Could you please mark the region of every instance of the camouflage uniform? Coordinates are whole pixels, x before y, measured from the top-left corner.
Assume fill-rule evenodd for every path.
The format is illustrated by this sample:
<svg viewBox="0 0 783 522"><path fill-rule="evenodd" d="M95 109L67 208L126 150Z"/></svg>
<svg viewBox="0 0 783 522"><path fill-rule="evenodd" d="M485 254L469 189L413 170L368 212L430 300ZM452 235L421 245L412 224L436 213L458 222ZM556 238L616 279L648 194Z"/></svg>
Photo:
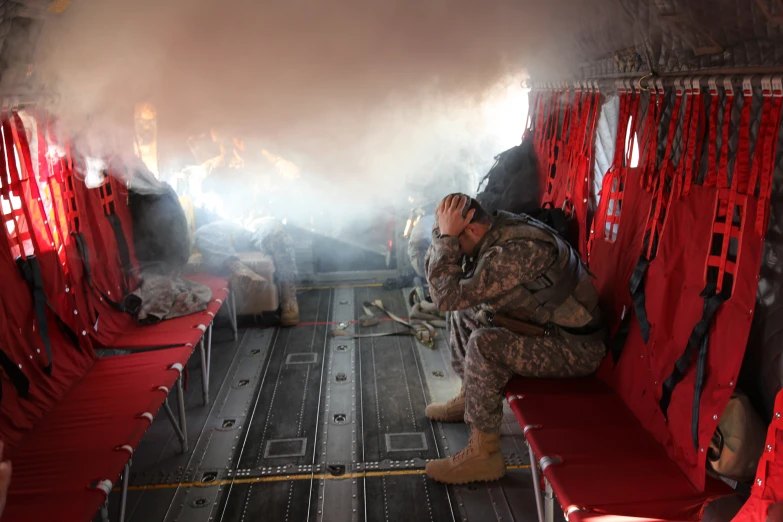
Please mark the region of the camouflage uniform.
<svg viewBox="0 0 783 522"><path fill-rule="evenodd" d="M262 218L252 224L254 230L250 230L234 223L227 221L216 221L203 226L195 232L195 245L203 257L205 263L214 271L218 272L225 271L227 262L238 259L237 252L263 251L274 259L276 280L281 283L295 281L297 277L294 248L293 242L281 223L273 218Z"/></svg>
<svg viewBox="0 0 783 522"><path fill-rule="evenodd" d="M163 320L185 316L206 310L212 295L210 288L181 277L148 273L143 273L141 285L124 299L124 303L127 311L136 316L138 324L153 324Z"/></svg>
<svg viewBox="0 0 783 522"><path fill-rule="evenodd" d="M529 377L571 377L588 375L596 371L605 353L603 341L577 342L567 341L556 333L549 336L536 337L519 335L503 328L492 327L487 317L498 312L531 324L555 324L576 328L600 322L596 291L586 273L564 306L545 321L529 306L519 306L522 285L532 285L558 261L558 248L550 242L518 235L514 224L495 216L488 232L477 248L474 262L463 267L457 237L441 237L436 222L433 228L433 241L427 255L427 274L433 301L442 310L450 310L449 337L454 370L462 379L466 404L465 421L483 432L498 433L501 424L503 389L514 374Z"/></svg>

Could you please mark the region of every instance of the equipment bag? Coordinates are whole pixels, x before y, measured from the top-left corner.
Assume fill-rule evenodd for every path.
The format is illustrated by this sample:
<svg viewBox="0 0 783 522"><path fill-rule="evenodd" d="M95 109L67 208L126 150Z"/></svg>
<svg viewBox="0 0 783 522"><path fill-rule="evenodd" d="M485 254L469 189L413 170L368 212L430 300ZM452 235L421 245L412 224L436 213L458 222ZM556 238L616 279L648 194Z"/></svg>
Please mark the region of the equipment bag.
<svg viewBox="0 0 783 522"><path fill-rule="evenodd" d="M188 262L191 250L191 244L187 217L176 193L170 185L158 181L149 173L139 169L129 187L129 198L128 202L133 224L133 234L136 256L142 271L151 271L161 274L178 273Z"/></svg>
<svg viewBox="0 0 783 522"><path fill-rule="evenodd" d="M752 481L756 472L759 460L763 452L766 436L766 427L745 394L739 390L735 390L721 418L711 441L708 456L708 462L713 471L724 477L741 482Z"/></svg>
<svg viewBox="0 0 783 522"><path fill-rule="evenodd" d="M516 214L533 212L540 207L541 193L536 157L532 139L528 138L519 145L513 147L499 154L495 158L496 162L479 184L479 189L476 199L489 214L501 210ZM481 186L486 180L486 185L482 191Z"/></svg>

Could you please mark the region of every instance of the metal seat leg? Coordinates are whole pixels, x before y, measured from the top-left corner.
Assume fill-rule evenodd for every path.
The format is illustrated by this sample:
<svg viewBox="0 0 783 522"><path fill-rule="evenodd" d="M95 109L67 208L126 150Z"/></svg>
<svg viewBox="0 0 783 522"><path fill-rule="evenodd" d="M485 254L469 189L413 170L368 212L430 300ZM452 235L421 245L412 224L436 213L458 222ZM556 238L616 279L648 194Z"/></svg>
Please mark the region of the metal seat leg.
<svg viewBox="0 0 783 522"><path fill-rule="evenodd" d="M235 297L235 292L232 290L230 290L229 297L230 302L229 305L229 312L231 319L233 334L233 340L237 341L238 335L238 326L237 311Z"/></svg>
<svg viewBox="0 0 783 522"><path fill-rule="evenodd" d="M164 409L181 444L183 454L188 451L187 441L185 433L186 427L180 425L175 416L168 402L168 397L163 404Z"/></svg>
<svg viewBox="0 0 783 522"><path fill-rule="evenodd" d="M204 405L208 405L209 385L208 364L206 356L205 342L203 336L199 342L199 348L201 360L202 389L202 396Z"/></svg>
<svg viewBox="0 0 783 522"><path fill-rule="evenodd" d="M212 333L213 323L210 323L208 328L207 335L207 376L209 377L211 374L210 369L211 371L211 359L212 337Z"/></svg>
<svg viewBox="0 0 783 522"><path fill-rule="evenodd" d="M183 452L188 452L187 432L186 415L184 397L184 392L182 379L182 375L180 373L177 383L179 419L180 429L181 427Z"/></svg>
<svg viewBox="0 0 783 522"><path fill-rule="evenodd" d="M553 491L551 485L545 477L545 522L554 522L554 498Z"/></svg>
<svg viewBox="0 0 783 522"><path fill-rule="evenodd" d="M122 484L120 506L119 522L125 522L127 501L128 489L130 477L130 471L131 461L129 460L126 464L124 470L122 478Z"/></svg>
<svg viewBox="0 0 783 522"><path fill-rule="evenodd" d="M538 468L538 462L534 452L528 442L528 448L530 459L532 479L537 511L539 522L546 522L542 496L541 486Z"/></svg>

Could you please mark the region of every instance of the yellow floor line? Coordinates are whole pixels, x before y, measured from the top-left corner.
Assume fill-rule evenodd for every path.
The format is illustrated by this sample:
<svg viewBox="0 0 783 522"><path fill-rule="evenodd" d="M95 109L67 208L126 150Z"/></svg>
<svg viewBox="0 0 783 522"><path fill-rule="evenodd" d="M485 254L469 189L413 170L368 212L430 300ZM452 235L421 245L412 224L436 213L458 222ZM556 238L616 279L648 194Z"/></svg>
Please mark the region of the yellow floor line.
<svg viewBox="0 0 783 522"><path fill-rule="evenodd" d="M167 489L182 487L186 488L197 487L210 487L218 485L243 484L252 484L270 482L282 482L306 480L340 480L362 478L416 475L425 474L425 469L414 469L402 470L376 471L355 472L337 476L330 474L297 474L260 477L228 479L209 482L191 482L130 486L128 491ZM529 469L530 465L507 466L507 470ZM115 487L114 491L120 491L120 487Z"/></svg>

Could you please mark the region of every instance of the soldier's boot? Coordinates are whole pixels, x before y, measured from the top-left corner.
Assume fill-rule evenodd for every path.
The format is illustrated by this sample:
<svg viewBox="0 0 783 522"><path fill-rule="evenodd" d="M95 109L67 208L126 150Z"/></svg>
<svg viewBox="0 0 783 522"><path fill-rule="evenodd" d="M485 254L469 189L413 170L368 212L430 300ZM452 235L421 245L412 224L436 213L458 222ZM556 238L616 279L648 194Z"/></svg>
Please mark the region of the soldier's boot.
<svg viewBox="0 0 783 522"><path fill-rule="evenodd" d="M451 457L429 462L426 466L426 474L433 480L448 484L464 484L474 482L494 481L504 477L506 469L504 461L499 445L499 434L483 432L472 427L470 440L466 448Z"/></svg>
<svg viewBox="0 0 783 522"><path fill-rule="evenodd" d="M233 260L226 264L231 272L230 280L232 288L238 291L242 299L246 300L254 294L262 292L266 287L268 283L266 279L256 273L238 260Z"/></svg>
<svg viewBox="0 0 783 522"><path fill-rule="evenodd" d="M427 418L435 421L444 422L464 422L465 402L463 391L461 389L459 394L444 403L433 403L426 406L425 413Z"/></svg>
<svg viewBox="0 0 783 522"><path fill-rule="evenodd" d="M281 282L281 305L282 309L281 320L281 325L287 327L296 326L299 322L299 310L296 293L296 284L292 281Z"/></svg>

